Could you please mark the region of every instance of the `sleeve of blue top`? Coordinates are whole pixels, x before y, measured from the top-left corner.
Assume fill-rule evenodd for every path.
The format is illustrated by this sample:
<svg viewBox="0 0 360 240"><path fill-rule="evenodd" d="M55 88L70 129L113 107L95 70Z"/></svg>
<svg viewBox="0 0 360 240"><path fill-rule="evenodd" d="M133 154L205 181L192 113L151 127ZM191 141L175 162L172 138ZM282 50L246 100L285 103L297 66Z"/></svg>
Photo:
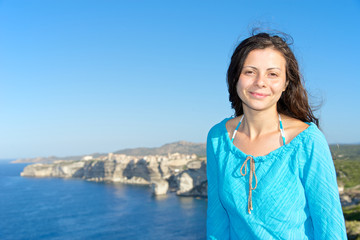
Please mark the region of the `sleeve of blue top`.
<svg viewBox="0 0 360 240"><path fill-rule="evenodd" d="M304 187L306 197L314 228L314 235L315 239L324 239L329 240L334 239L338 240L343 239L347 239L346 231L343 214L340 201L335 169L329 148L326 140L322 133L319 130L309 136L307 143L305 156L299 159L301 180Z"/></svg>
<svg viewBox="0 0 360 240"><path fill-rule="evenodd" d="M223 207L221 202L219 198L218 183L218 174L219 170L217 166L218 166L214 151L213 145L209 133L207 141L207 169L208 191L208 196L207 219L207 239L216 240L229 239L229 221L227 213Z"/></svg>

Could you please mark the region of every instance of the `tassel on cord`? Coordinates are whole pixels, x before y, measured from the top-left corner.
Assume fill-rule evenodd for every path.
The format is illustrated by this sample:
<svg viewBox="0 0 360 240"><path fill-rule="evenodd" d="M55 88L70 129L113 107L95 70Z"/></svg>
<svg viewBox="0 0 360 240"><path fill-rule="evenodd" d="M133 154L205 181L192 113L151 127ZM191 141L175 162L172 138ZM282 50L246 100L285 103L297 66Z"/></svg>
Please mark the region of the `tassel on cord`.
<svg viewBox="0 0 360 240"><path fill-rule="evenodd" d="M255 172L255 162L252 156L248 156L244 162L240 170L241 175L244 176L247 174L247 161L250 160L250 169L249 184L249 188L248 207L248 213L251 214L251 210L253 210L252 201L252 190L256 189L257 185L257 178ZM252 187L252 180L254 174L255 180L255 187ZM245 171L243 174L243 169L245 165Z"/></svg>

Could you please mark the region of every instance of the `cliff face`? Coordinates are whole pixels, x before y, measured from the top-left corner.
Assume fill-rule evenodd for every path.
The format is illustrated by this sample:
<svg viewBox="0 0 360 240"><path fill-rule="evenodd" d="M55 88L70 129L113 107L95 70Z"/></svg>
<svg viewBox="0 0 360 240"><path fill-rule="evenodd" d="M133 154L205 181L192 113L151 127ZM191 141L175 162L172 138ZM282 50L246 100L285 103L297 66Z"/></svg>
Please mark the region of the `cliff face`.
<svg viewBox="0 0 360 240"><path fill-rule="evenodd" d="M35 164L26 166L20 176L27 177L48 177L71 178L80 178L85 180L94 181L117 182L132 184L144 184L151 185L153 190L154 194L166 194L167 191L176 191L178 195L195 196L206 196L207 185L206 174L206 165L204 161L197 160L195 155L190 155L175 154L166 156L147 156L140 158L124 155L109 155L108 159L94 160L64 161L58 161L51 164Z"/></svg>
<svg viewBox="0 0 360 240"><path fill-rule="evenodd" d="M177 190L177 194L179 195L190 196L198 196L207 197L207 185L206 166L205 162L201 162L199 168L191 168L179 174L178 180L179 184L179 189Z"/></svg>
<svg viewBox="0 0 360 240"><path fill-rule="evenodd" d="M82 176L81 171L85 164L85 162L80 161L76 161L74 162L59 162L52 164L38 164L28 165L28 166L24 168L23 173L22 171L21 176L40 177L56 177L65 178L80 177Z"/></svg>

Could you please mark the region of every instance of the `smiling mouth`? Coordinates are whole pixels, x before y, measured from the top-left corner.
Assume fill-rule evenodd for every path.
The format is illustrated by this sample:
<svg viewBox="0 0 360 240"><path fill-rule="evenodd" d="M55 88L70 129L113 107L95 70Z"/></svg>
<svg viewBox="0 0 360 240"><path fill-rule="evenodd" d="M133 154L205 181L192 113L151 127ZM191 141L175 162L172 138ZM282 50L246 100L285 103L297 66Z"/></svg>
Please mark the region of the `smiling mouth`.
<svg viewBox="0 0 360 240"><path fill-rule="evenodd" d="M268 96L268 94L258 93L254 92L250 92L251 95L257 98L264 98Z"/></svg>

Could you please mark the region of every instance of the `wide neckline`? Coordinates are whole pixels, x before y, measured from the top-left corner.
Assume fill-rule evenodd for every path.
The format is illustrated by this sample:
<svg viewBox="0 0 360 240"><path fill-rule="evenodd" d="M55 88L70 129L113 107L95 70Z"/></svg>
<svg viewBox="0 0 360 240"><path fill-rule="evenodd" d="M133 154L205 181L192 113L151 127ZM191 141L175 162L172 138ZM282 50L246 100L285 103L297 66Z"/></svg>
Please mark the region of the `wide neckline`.
<svg viewBox="0 0 360 240"><path fill-rule="evenodd" d="M269 159L273 159L275 157L282 155L282 153L285 149L289 149L296 145L304 136L309 131L315 126L316 126L314 123L310 122L304 122L309 125L308 127L293 138L289 143L285 144L274 150L265 155L259 156L255 156L248 154L245 153L237 147L231 141L230 137L226 128L226 123L231 119L233 119L233 117L228 117L230 118L225 118L222 122L221 126L223 131L224 131L224 135L226 144L229 148L232 153L241 157L245 158L249 156L250 156L256 161L265 161Z"/></svg>

